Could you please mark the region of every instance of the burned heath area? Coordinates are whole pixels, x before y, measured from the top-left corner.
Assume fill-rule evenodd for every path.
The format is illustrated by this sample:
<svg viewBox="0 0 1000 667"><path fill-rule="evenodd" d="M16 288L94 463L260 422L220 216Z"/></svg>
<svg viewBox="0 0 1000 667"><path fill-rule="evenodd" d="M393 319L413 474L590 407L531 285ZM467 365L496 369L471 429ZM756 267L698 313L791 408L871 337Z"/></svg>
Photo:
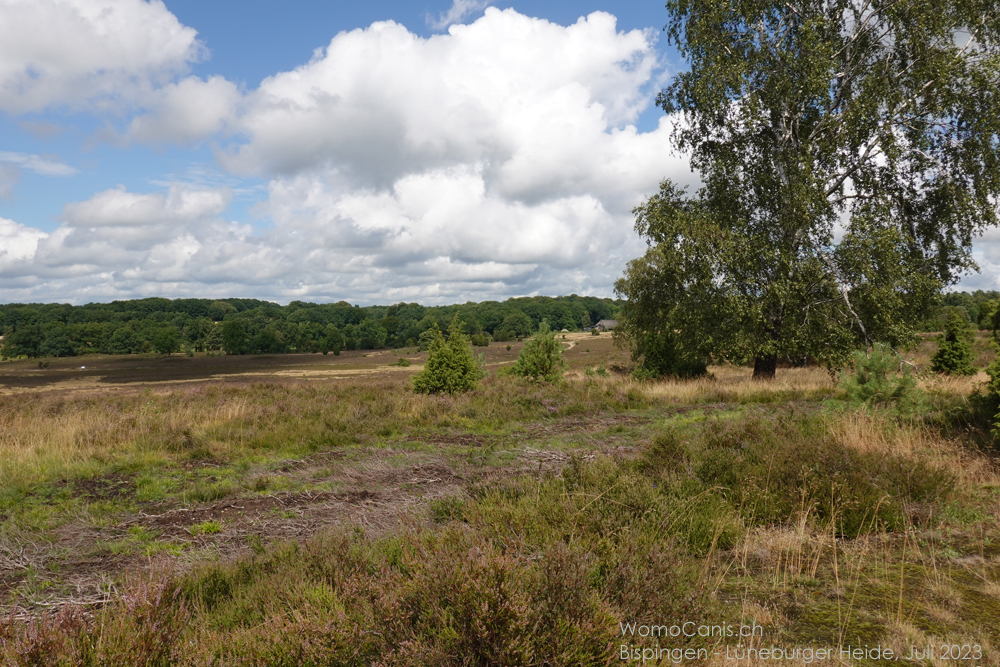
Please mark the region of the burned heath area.
<svg viewBox="0 0 1000 667"><path fill-rule="evenodd" d="M751 366L714 365L694 379L649 379L609 332L535 332L531 337L472 348L455 327L420 347L279 355L98 355L0 363L0 662L13 665L412 665L589 665L627 663L757 664L778 647L785 663L840 662L838 651L879 646L852 663L879 662L888 650L910 664L931 664L912 653L956 646L988 665L1000 660L1000 486L987 373L947 374L930 370L946 337L924 333L903 364L876 348L840 375L813 365L778 364L773 381L753 381ZM437 367L462 342L473 362L468 390L415 392L420 374ZM993 363L989 330L964 338L976 370ZM556 378L526 371L547 361L557 369Z"/></svg>

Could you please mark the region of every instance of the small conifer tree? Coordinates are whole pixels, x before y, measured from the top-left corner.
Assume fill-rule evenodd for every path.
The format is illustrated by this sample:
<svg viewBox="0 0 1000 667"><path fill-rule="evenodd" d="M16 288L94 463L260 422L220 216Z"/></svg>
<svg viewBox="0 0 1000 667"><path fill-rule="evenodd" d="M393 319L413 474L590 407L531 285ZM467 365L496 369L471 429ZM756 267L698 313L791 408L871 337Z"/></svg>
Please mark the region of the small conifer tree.
<svg viewBox="0 0 1000 667"><path fill-rule="evenodd" d="M875 344L870 353L858 351L853 354L854 372L841 374L841 385L853 401L877 407L895 407L901 412L912 412L919 409L923 402L923 394L917 386L916 378L912 375L910 366L894 351L888 346L881 344Z"/></svg>
<svg viewBox="0 0 1000 667"><path fill-rule="evenodd" d="M947 321L943 335L939 340L938 349L931 358L931 367L934 371L952 375L973 375L977 370L972 366L973 358L970 343L971 329L967 321L957 312L953 312Z"/></svg>
<svg viewBox="0 0 1000 667"><path fill-rule="evenodd" d="M473 353L469 339L462 331L462 325L456 315L449 329L447 340L439 330L429 345L429 354L424 369L413 378L413 389L421 393L445 393L454 394L474 390L478 382L484 375L480 364Z"/></svg>
<svg viewBox="0 0 1000 667"><path fill-rule="evenodd" d="M542 321L536 336L526 343L510 372L515 375L538 381L556 381L560 379L567 366L559 344L546 322Z"/></svg>

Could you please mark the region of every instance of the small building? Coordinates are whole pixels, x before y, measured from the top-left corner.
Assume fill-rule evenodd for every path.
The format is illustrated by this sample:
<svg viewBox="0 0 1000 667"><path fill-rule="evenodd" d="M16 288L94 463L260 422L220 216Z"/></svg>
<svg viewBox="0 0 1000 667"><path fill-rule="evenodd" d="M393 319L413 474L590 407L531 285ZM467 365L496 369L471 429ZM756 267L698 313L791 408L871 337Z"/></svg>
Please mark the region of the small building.
<svg viewBox="0 0 1000 667"><path fill-rule="evenodd" d="M608 331L613 329L617 327L619 323L615 320L609 319L602 319L594 325L594 329L601 331Z"/></svg>

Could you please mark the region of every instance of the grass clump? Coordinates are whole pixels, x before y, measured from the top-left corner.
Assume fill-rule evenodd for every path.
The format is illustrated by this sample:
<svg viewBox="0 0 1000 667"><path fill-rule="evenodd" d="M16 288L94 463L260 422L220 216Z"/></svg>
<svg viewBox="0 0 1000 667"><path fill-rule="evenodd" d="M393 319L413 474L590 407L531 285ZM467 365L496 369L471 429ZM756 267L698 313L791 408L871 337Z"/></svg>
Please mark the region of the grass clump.
<svg viewBox="0 0 1000 667"><path fill-rule="evenodd" d="M913 503L935 503L946 499L956 480L949 472L916 458L871 451L858 451L838 442L821 416L788 415L776 418L751 417L738 420L714 420L693 432L690 428L667 432L655 440L646 457L646 465L661 472L666 482L676 487L691 485L707 490L714 489L727 500L749 526L791 522L798 516L810 516L820 530L832 530L840 536L853 537L875 530L899 531L907 526L905 507Z"/></svg>
<svg viewBox="0 0 1000 667"><path fill-rule="evenodd" d="M222 532L222 527L219 521L212 520L208 520L203 522L193 525L188 528L188 531L192 536L215 534Z"/></svg>

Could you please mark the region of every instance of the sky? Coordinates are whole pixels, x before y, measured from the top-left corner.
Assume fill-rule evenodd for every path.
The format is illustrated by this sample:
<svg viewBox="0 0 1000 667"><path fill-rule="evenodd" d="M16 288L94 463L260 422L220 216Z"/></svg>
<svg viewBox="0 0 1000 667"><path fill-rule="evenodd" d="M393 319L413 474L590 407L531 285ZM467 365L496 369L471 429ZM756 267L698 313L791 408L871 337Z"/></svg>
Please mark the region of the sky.
<svg viewBox="0 0 1000 667"><path fill-rule="evenodd" d="M517 3L457 0L339 2L307 0L0 0L0 302L87 302L146 297L252 297L287 303L292 300L440 304L542 294L610 296L628 261L646 248L633 229L632 209L655 191L663 178L697 185L686 159L671 148L669 123L654 103L656 94L683 66L660 32L666 16L661 2L542 1ZM964 288L995 288L1000 270L1000 234L977 243L976 256L985 271L962 282Z"/></svg>

